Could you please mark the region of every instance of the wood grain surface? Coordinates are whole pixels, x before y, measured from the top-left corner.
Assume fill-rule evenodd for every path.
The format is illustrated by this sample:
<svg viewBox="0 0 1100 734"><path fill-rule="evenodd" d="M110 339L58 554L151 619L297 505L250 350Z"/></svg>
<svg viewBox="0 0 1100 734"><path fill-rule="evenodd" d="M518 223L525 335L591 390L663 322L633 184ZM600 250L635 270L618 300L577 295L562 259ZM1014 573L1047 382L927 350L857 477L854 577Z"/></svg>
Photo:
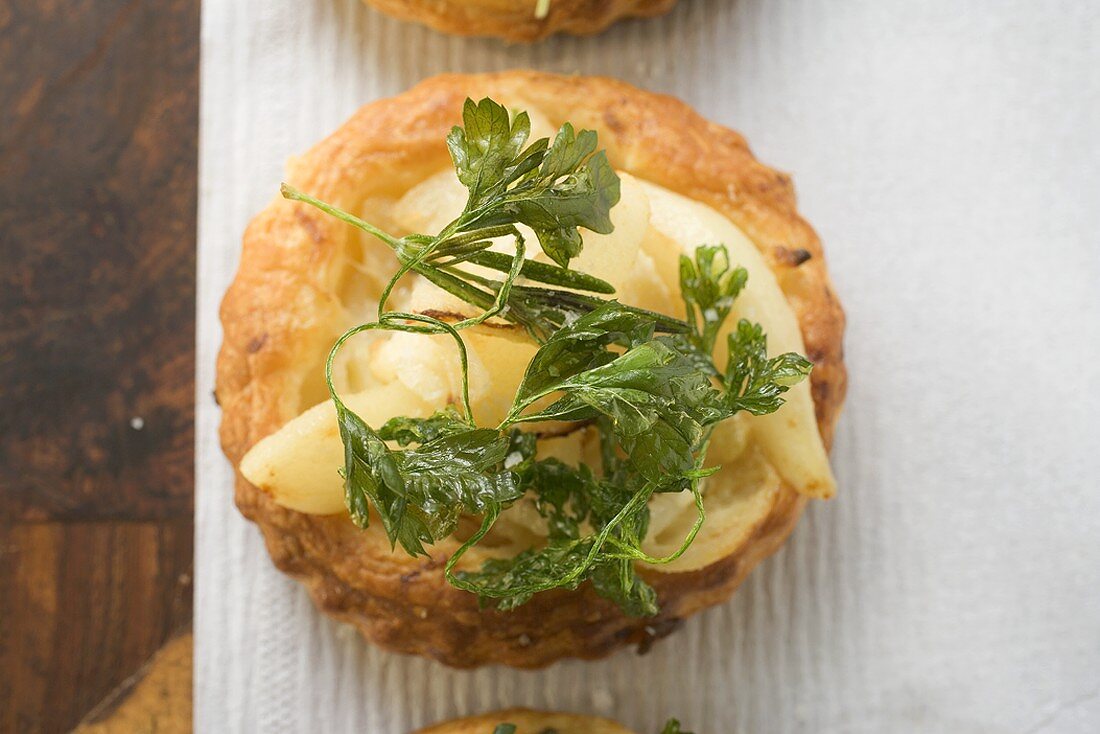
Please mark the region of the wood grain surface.
<svg viewBox="0 0 1100 734"><path fill-rule="evenodd" d="M0 3L0 223L0 507L0 732L67 732L110 691L137 671L171 634L189 622L191 612L196 162L199 0L10 0Z"/></svg>
<svg viewBox="0 0 1100 734"><path fill-rule="evenodd" d="M161 648L147 664L111 694L82 721L72 734L132 734L136 732L147 732L159 734L185 734L192 729L192 660L193 638L188 630L174 637Z"/></svg>

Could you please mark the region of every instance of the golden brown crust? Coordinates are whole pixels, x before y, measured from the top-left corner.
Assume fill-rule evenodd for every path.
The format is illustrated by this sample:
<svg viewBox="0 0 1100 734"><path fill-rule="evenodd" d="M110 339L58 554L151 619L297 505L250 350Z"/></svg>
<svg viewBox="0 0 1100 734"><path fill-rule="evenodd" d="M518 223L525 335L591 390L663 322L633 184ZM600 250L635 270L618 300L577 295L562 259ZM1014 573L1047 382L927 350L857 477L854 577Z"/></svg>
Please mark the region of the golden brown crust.
<svg viewBox="0 0 1100 734"><path fill-rule="evenodd" d="M633 17L651 17L669 11L677 0L551 0L547 16L540 18L536 15L537 0L364 0L369 4L386 13L402 20L420 22L442 32L467 36L493 36L512 41L529 42L539 40L558 32L580 35L598 34L619 19Z"/></svg>
<svg viewBox="0 0 1100 734"><path fill-rule="evenodd" d="M745 232L765 255L799 319L808 354L815 363L811 386L820 430L829 446L845 392L846 374L842 358L843 312L830 284L819 239L797 213L790 178L755 161L740 135L704 120L682 102L606 78L561 76L530 72L431 78L400 96L366 105L343 126L290 167L290 183L336 205L355 211L367 197L398 194L448 164L444 135L459 119L464 97L489 95L560 121L596 129L614 166L716 208ZM585 585L578 590L545 592L514 612L479 611L475 597L446 585L440 568L454 545L438 543L430 560L392 552L377 526L361 532L342 516L310 516L282 508L238 475L236 498L242 513L260 526L275 564L304 583L321 609L358 627L367 639L392 650L429 656L461 668L496 662L530 669L564 657L599 658L629 643L644 646L674 629L682 618L727 599L755 565L782 545L807 501L785 485L773 493L747 541L735 553L703 569L682 573L642 572L658 592L662 611L657 618L631 620ZM278 199L255 219L246 231L240 269L221 306L225 338L219 358L217 393L223 409L222 445L234 466L255 442L276 430L300 410L304 360L320 360L344 325L335 280L352 228L307 207Z"/></svg>
<svg viewBox="0 0 1100 734"><path fill-rule="evenodd" d="M495 727L503 723L513 724L517 727L516 734L539 734L549 729L561 734L635 734L632 731L609 719L591 716L537 711L528 709L516 708L452 720L422 729L413 734L492 734Z"/></svg>

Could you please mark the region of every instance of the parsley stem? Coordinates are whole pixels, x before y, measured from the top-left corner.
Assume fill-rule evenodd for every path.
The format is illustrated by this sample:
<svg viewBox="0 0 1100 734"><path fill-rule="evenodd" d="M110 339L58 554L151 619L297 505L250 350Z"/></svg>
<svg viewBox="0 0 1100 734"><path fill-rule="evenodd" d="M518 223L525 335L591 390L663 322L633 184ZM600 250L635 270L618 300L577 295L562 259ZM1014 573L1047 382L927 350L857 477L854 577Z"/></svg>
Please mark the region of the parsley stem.
<svg viewBox="0 0 1100 734"><path fill-rule="evenodd" d="M279 190L284 198L309 204L334 217L350 224L382 240L395 249L399 248L401 243L390 235L366 221L347 212L332 206L303 192L284 182Z"/></svg>
<svg viewBox="0 0 1100 734"><path fill-rule="evenodd" d="M445 333L451 336L457 345L461 367L461 399L466 420L471 426L475 425L469 397L468 364L468 354L465 344L456 327L441 320L428 315L396 312L387 312L377 321L361 324L347 330L339 337L330 350L325 363L325 379L331 398L340 410L348 410L335 389L333 377L333 364L338 353L349 339L365 331L376 330L401 331L414 333L435 334ZM409 325L406 320L426 324L426 328Z"/></svg>
<svg viewBox="0 0 1100 734"><path fill-rule="evenodd" d="M677 550L667 556L661 557L653 557L643 552L640 546L627 547L624 556L636 561L657 565L664 565L679 559L693 543L705 520L706 516L700 484L702 477L695 476L690 479L690 489L692 493L697 514L694 523ZM715 425L711 425L707 429L696 451L696 457L695 466L696 472L702 472L703 468L713 435Z"/></svg>
<svg viewBox="0 0 1100 734"><path fill-rule="evenodd" d="M515 228L511 225L497 225L478 229L458 235L452 236L441 242L440 246L436 252L440 255L449 254L457 248L484 240L488 240L513 234Z"/></svg>

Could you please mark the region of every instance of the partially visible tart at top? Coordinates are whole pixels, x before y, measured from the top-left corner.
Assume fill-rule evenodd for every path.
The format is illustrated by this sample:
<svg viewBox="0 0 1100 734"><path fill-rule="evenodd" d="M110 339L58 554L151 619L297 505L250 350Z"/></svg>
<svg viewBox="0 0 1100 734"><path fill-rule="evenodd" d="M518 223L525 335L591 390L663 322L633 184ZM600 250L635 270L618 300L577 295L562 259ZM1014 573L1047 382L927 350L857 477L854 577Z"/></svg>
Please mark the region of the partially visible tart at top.
<svg viewBox="0 0 1100 734"><path fill-rule="evenodd" d="M515 42L530 42L540 40L557 33L589 35L601 32L615 22L623 18L656 16L670 10L677 0L364 0L367 4L399 19L422 23L445 33L467 36L489 36Z"/></svg>

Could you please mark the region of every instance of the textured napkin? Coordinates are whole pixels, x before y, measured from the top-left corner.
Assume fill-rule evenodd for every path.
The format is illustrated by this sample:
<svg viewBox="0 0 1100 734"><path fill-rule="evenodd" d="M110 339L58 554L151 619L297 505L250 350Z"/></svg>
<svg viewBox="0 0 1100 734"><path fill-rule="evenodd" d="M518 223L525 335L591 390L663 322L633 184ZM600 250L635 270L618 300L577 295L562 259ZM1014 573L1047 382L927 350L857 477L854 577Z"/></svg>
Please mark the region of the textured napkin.
<svg viewBox="0 0 1100 734"><path fill-rule="evenodd" d="M529 48L453 38L385 18L352 0L206 0L203 4L198 398L195 725L198 732L357 732L399 734L435 720L504 706L527 705L612 715L646 733L673 713L702 734L784 732L1100 732L1100 145L1100 6L1093 2L840 0L685 0L665 19L624 23L596 39L559 39ZM823 236L833 277L850 318L846 352L852 383L832 458L841 489L835 501L813 503L785 548L758 568L731 602L694 618L644 658L627 651L600 663L564 662L539 673L490 668L467 672L379 651L315 611L302 589L273 569L256 531L233 508L231 472L217 445L212 365L221 339L216 307L235 269L245 223L276 194L285 160L329 133L360 105L439 72L496 70L514 67L611 75L684 98L710 118L744 132L762 161L794 173L802 211Z"/></svg>

